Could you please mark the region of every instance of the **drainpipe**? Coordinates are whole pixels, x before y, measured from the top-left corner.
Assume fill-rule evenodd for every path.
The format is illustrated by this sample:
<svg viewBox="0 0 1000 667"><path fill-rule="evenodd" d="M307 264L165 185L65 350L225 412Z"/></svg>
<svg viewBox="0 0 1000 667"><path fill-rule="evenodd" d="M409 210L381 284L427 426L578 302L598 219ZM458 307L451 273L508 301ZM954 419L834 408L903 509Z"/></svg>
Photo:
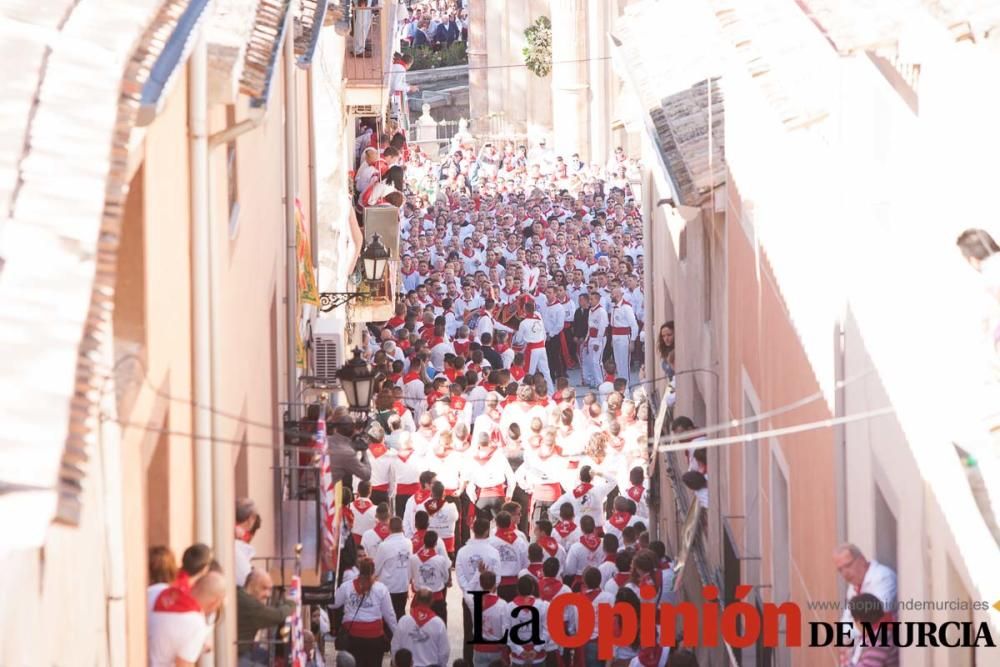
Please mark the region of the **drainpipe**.
<svg viewBox="0 0 1000 667"><path fill-rule="evenodd" d="M294 419L298 418L299 408L294 402L297 387L296 338L298 325L296 220L295 219L295 202L297 186L296 170L297 160L296 114L297 110L294 41L291 34L286 34L284 42L284 60L285 144L284 148L285 180L286 269L285 303L286 309L286 392L289 415Z"/></svg>
<svg viewBox="0 0 1000 667"><path fill-rule="evenodd" d="M309 225L312 268L318 267L318 192L316 170L315 130L315 112L313 94L313 71L311 67L307 72L308 85L307 89L308 101L307 107L308 121L308 159L310 198Z"/></svg>
<svg viewBox="0 0 1000 667"><path fill-rule="evenodd" d="M211 258L211 232L209 225L207 108L207 56L204 36L200 34L189 59L188 88L188 116L190 163L190 209L192 233L192 274L194 398L195 402L194 421L195 539L205 544L213 544L212 440L211 403L212 394L211 355L211 294L210 290Z"/></svg>

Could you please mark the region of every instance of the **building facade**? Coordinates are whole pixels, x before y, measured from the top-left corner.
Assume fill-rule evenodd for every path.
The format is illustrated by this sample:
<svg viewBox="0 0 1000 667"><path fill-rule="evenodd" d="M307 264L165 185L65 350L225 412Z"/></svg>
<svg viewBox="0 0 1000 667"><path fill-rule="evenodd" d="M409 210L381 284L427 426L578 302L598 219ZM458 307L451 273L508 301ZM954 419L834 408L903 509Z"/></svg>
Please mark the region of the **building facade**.
<svg viewBox="0 0 1000 667"><path fill-rule="evenodd" d="M737 583L751 584L753 603L795 601L805 622L837 620L846 589L831 560L836 546L847 541L897 572L901 621L968 621L999 626L993 609L998 545L990 489L995 456L988 431L993 379L980 332L980 288L955 247L956 236L968 226L996 232L981 184L997 172L987 155L998 138L985 117L997 104L995 92L976 83L1000 66L990 29L996 19L968 2L906 12L865 8L862 3L768 2L749 5L711 1L700 3L638 3L618 18L614 54L644 162L643 204L650 217L647 239L650 335L665 321L675 321L677 390L673 414L690 416L710 440L736 436L708 450L709 508L682 591L695 600L703 582L718 584L726 599ZM832 648L770 649L758 646L703 655L712 664L835 665ZM661 529L675 553L683 548L680 525L691 494L669 472L686 466L682 453L661 458ZM981 665L990 649L909 647L901 654L906 665ZM929 323L948 345L947 361L923 363L921 329ZM656 62L645 62L633 45L650 41L649 23L665 45ZM661 366L653 345L647 345L646 378ZM949 602L980 605L977 611L947 606Z"/></svg>
<svg viewBox="0 0 1000 667"><path fill-rule="evenodd" d="M11 10L3 21L50 29L21 31L25 98L69 84L85 44L105 65L88 72L89 101L42 93L43 102L2 148L9 164L22 165L9 190L17 204L5 222L4 323L13 356L4 375L24 387L19 398L10 395L11 425L2 465L6 482L20 466L36 480L52 478L52 488L15 487L3 497L4 516L18 516L17 539L3 542L0 660L3 664L143 664L146 660L147 549L167 545L177 556L196 540L210 544L226 575L233 577L234 499L252 497L263 521L252 541L258 560L280 586L294 570L296 536L287 523L289 499L284 419L315 363L310 332L318 314L317 265L323 257L328 286L346 281L352 235L346 118L324 114L329 106L341 112L343 86L346 21L342 8L309 1L262 0L258 2L139 2L119 11L72 2L60 24L57 9L28 17ZM236 664L235 580L211 658L219 665ZM15 303L47 303L56 298L60 314L53 332ZM71 197L56 198L38 189L46 159ZM303 577L315 579L318 566L315 536L302 557ZM73 220L77 245L58 245L67 232L37 220ZM337 153L334 167L325 167L314 158L328 144ZM51 144L53 121L77 140ZM44 371L46 384L35 383L19 355ZM52 627L62 627L63 640L52 642ZM17 233L33 227L51 236ZM315 121L319 111L335 130Z"/></svg>

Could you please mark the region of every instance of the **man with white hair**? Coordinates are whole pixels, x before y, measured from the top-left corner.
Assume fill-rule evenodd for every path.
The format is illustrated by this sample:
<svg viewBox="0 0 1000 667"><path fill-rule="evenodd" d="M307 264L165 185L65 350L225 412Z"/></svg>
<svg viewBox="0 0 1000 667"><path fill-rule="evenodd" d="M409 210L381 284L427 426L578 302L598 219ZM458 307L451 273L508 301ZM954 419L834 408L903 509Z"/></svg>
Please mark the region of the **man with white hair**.
<svg viewBox="0 0 1000 667"><path fill-rule="evenodd" d="M833 561L838 573L847 583L846 600L849 601L858 595L864 593L872 594L880 600L886 612L895 616L897 611L897 575L891 568L876 561L869 561L857 546L851 543L845 543L834 549ZM858 631L854 628L850 609L845 605L840 621L852 627L852 636L857 636ZM843 664L853 651L853 647L841 648L841 660Z"/></svg>
<svg viewBox="0 0 1000 667"><path fill-rule="evenodd" d="M362 153L362 158L361 163L355 174L355 188L356 192L361 193L379 179L379 173L377 165L378 159L378 151L373 147L368 147Z"/></svg>

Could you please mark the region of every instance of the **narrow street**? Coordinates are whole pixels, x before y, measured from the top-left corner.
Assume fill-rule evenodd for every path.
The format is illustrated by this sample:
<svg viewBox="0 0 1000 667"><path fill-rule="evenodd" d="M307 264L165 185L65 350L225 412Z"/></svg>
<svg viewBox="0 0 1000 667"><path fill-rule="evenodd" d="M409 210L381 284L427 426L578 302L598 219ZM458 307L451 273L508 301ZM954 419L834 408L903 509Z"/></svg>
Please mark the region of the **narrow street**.
<svg viewBox="0 0 1000 667"><path fill-rule="evenodd" d="M1000 222L994 196L1000 176L1000 10L984 0L758 0L377 0L52 0L0 3L5 42L0 230L0 518L0 667L352 667L471 667L488 667L968 667L1000 664ZM538 638L463 646L462 593L483 595L482 636L491 640L538 615ZM603 623L569 656L549 630L580 634L590 607ZM552 606L571 599L581 606L550 614Z"/></svg>

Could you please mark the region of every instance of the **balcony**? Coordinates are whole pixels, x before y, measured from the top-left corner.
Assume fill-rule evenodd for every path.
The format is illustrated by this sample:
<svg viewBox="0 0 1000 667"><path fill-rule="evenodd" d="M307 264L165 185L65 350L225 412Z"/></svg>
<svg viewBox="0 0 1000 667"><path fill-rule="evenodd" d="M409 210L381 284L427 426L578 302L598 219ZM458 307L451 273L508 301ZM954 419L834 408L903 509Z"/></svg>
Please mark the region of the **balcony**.
<svg viewBox="0 0 1000 667"><path fill-rule="evenodd" d="M396 37L398 3L394 0L389 0L373 6L359 6L354 2L345 1L342 5L344 18L342 24L348 32L346 39L344 69L348 105L375 105L382 107L388 100L387 92L388 73L398 41ZM356 31L364 29L367 14L370 23L366 37L363 41L356 35Z"/></svg>

